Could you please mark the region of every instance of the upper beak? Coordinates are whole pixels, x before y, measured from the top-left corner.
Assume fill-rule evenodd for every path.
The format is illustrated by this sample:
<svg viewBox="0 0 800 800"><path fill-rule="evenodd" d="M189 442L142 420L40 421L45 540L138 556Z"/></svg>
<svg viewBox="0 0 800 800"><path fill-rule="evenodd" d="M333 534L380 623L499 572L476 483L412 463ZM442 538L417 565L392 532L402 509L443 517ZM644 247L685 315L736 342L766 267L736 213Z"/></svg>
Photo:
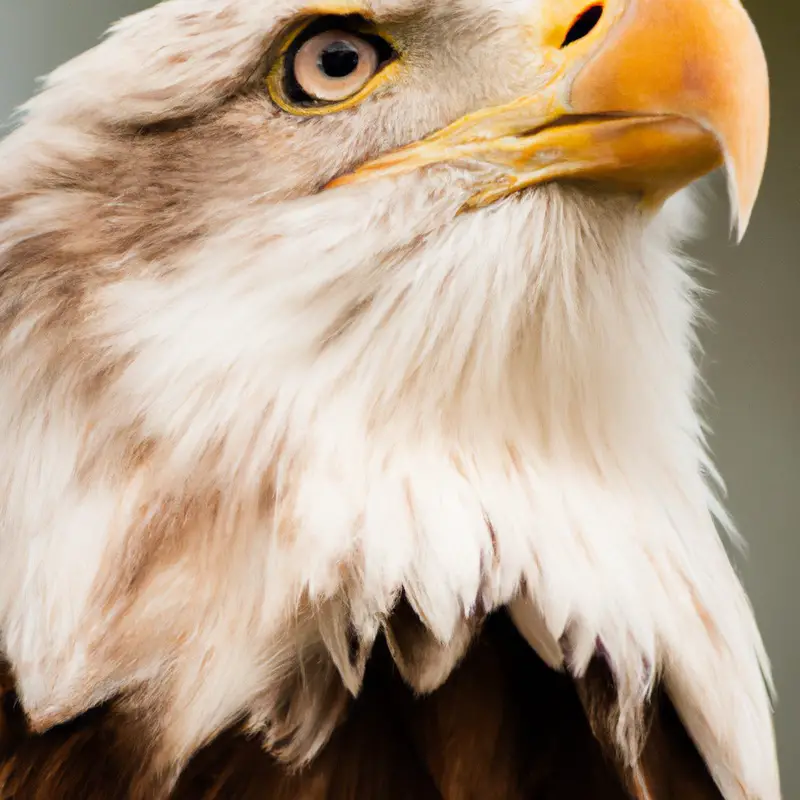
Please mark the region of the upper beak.
<svg viewBox="0 0 800 800"><path fill-rule="evenodd" d="M755 202L765 165L769 131L769 90L766 60L755 28L738 0L589 0L556 0L560 3L540 41L551 42L547 57L553 74L544 89L507 105L476 111L421 141L369 163L336 181L335 185L411 171L425 165L449 161L478 161L496 168L498 176L476 193L469 205L485 205L528 186L557 179L589 180L639 194L656 205L679 189L723 164L727 167L732 204L740 236L744 233ZM574 43L566 33L589 21L597 23Z"/></svg>

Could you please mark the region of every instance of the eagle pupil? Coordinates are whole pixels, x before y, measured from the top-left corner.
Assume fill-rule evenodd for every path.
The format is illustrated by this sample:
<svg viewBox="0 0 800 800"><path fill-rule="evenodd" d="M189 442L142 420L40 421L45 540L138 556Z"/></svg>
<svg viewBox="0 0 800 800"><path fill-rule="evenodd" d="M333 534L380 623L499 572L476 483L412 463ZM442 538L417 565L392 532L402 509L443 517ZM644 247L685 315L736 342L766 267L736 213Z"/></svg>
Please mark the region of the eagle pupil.
<svg viewBox="0 0 800 800"><path fill-rule="evenodd" d="M359 62L359 53L353 45L345 41L340 41L329 44L321 53L318 60L319 69L329 78L338 79L349 76L357 69Z"/></svg>

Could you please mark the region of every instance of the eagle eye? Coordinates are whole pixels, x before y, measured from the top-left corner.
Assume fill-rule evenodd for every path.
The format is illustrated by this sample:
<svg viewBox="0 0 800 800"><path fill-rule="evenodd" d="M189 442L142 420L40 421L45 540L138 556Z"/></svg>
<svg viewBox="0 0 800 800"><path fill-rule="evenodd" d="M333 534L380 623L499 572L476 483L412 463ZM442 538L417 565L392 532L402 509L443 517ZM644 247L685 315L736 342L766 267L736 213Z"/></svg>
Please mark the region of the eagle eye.
<svg viewBox="0 0 800 800"><path fill-rule="evenodd" d="M328 113L354 105L381 83L387 66L396 60L396 51L383 36L379 35L371 23L358 16L321 17L297 29L285 42L280 56L269 73L268 84L273 100L286 111L297 114L315 114Z"/></svg>

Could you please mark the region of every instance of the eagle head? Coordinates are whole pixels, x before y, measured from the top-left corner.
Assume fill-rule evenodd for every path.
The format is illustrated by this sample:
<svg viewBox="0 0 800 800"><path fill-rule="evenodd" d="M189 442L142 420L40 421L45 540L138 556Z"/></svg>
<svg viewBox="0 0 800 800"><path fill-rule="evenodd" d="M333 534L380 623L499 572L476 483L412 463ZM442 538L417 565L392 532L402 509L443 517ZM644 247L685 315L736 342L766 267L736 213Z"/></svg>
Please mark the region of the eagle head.
<svg viewBox="0 0 800 800"><path fill-rule="evenodd" d="M506 608L520 633L546 663L579 679L601 651L615 680L613 742L634 765L646 734L642 713L654 688L663 685L725 798L778 799L766 656L749 605L713 524L727 521L714 492L715 473L705 449L694 354L695 287L681 246L698 216L687 186L721 165L727 168L734 217L743 232L753 208L766 156L769 111L766 64L757 35L738 0L272 0L170 0L119 23L99 46L57 70L24 110L24 123L0 145L0 559L0 642L33 732L44 732L108 701L145 726L155 771L173 781L198 749L239 719L279 758L295 766L313 761L360 690L373 643L382 636L404 680L421 695L444 685L491 612Z"/></svg>

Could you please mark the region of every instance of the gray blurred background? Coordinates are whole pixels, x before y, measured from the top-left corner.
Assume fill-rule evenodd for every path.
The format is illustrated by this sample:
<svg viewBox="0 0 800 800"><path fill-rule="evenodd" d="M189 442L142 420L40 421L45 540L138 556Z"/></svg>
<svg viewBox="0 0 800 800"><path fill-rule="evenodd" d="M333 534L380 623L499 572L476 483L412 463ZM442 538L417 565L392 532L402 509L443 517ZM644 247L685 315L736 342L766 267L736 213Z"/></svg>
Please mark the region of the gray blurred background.
<svg viewBox="0 0 800 800"><path fill-rule="evenodd" d="M727 211L718 180L715 201L709 204L708 236L696 249L699 258L715 271L704 279L711 292L706 304L715 324L703 332L706 349L704 371L715 396L708 413L714 431L713 446L730 494L729 505L740 528L750 543L750 551L740 564L773 661L779 695L777 722L785 800L800 799L800 576L794 574L800 558L795 491L800 495L800 198L800 87L800 5L793 0L749 0L746 4L761 33L773 77L773 128L770 160L761 197L744 244L735 248L727 236ZM33 92L36 78L95 42L111 21L153 3L139 0L0 0L0 121Z"/></svg>

